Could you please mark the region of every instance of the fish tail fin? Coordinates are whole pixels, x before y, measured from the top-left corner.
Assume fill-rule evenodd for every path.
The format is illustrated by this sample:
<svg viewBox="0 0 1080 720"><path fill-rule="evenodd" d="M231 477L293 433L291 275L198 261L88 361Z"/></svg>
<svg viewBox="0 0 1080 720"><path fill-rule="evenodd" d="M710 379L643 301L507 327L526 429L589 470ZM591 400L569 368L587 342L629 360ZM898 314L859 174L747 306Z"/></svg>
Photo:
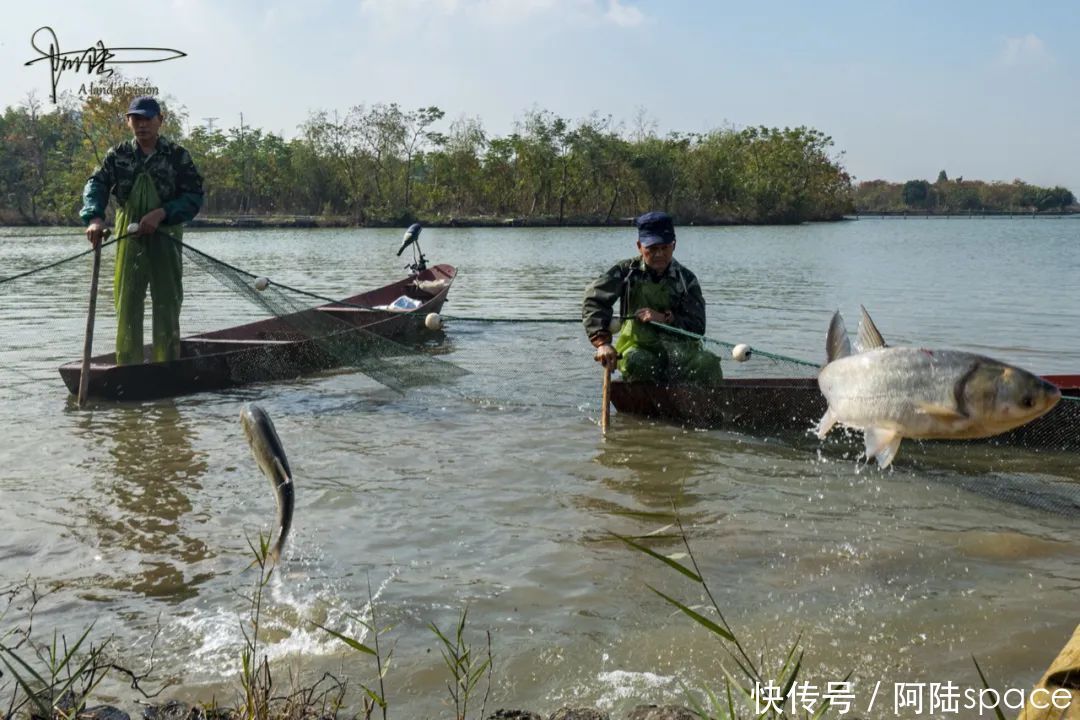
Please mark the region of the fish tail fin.
<svg viewBox="0 0 1080 720"><path fill-rule="evenodd" d="M827 362L831 362L837 359L851 355L851 346L843 319L839 311L836 311L832 318L828 329L826 342Z"/></svg>
<svg viewBox="0 0 1080 720"><path fill-rule="evenodd" d="M832 414L831 409L827 409L819 422L815 431L819 439L824 439L837 422L837 418Z"/></svg>
<svg viewBox="0 0 1080 720"><path fill-rule="evenodd" d="M881 468L886 468L892 463L896 456L903 436L892 430L877 428L870 428L865 430L864 435L867 459L873 457Z"/></svg>

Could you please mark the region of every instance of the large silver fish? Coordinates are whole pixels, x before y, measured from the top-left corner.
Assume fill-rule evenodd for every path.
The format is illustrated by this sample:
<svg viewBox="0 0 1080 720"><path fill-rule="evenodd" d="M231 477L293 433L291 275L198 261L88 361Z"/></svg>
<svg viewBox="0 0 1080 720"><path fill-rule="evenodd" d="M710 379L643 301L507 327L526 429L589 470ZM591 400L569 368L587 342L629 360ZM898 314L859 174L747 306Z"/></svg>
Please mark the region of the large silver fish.
<svg viewBox="0 0 1080 720"><path fill-rule="evenodd" d="M269 479L274 489L278 508L278 525L280 529L277 541L267 558L274 564L279 560L291 527L294 507L294 489L291 470L280 440L270 417L261 407L253 403L249 403L241 410L241 423L256 461L263 474Z"/></svg>
<svg viewBox="0 0 1080 720"><path fill-rule="evenodd" d="M965 439L989 437L1012 429L1047 413L1062 397L1058 387L1022 369L980 355L950 350L931 350L909 347L888 347L864 307L854 354L840 312L833 315L827 335L827 364L819 371L818 384L829 405L816 430L822 439L836 423L864 431L866 458L875 458L880 467L887 467L895 458L902 439Z"/></svg>

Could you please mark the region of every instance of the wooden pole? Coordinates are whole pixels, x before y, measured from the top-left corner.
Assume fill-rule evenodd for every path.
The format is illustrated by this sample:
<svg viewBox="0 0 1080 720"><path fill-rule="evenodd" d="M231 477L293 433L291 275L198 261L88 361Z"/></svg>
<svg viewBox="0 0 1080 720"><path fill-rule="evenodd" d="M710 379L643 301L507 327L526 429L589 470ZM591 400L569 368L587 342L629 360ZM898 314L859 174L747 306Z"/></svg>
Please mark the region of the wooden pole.
<svg viewBox="0 0 1080 720"><path fill-rule="evenodd" d="M79 384L78 399L78 407L84 407L87 395L95 316L101 256L101 243L109 234L109 230L105 229L101 240L95 245L91 285L85 336L83 358Z"/></svg>
<svg viewBox="0 0 1080 720"><path fill-rule="evenodd" d="M602 389L602 399L601 426L602 436L606 437L609 425L610 415L610 398L611 376L612 371L610 367L604 365L604 371Z"/></svg>

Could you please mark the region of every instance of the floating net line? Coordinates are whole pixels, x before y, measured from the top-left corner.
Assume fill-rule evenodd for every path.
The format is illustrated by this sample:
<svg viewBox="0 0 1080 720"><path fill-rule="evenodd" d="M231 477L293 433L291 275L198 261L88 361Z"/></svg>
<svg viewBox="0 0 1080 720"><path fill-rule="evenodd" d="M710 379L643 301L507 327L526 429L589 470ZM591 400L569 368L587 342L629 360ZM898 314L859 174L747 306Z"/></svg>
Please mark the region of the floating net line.
<svg viewBox="0 0 1080 720"><path fill-rule="evenodd" d="M371 302L336 299L273 281L260 290L257 275L184 244L185 265L204 271L185 274L186 296L181 322L184 338L201 333L209 336L238 324L274 320L259 340L311 339L304 362L306 373L337 367L352 368L398 392L424 386L426 392L449 393L482 408L560 408L595 419L599 416L601 369L593 360L578 317L520 317L443 314L446 333L418 333L424 318L413 312L408 333L398 334L393 327L406 318L385 314ZM59 387L56 367L81 357L91 249L68 255L75 233L16 238L46 244L56 242L48 254L9 245L0 265L0 303L11 292L19 292L19 303L6 303L0 325L0 400L12 395L36 396L38 401L22 408L54 410ZM906 440L901 458L926 458L928 466L954 468L973 483L988 473L1008 472L1010 477L1076 478L1075 453L1080 452L1080 398L1066 396L1050 415L997 438L967 443L922 443ZM847 453L858 450L862 435L835 433L824 446L809 433L824 407L811 411L792 394L779 391L761 395L754 425L744 417L712 424L692 414L674 420L687 426L714 427L779 437L804 447ZM746 362L736 362L731 355L739 345L665 326L668 331L699 342L722 358L725 378L807 381L816 376L820 364L751 347ZM111 350L115 328L111 283L113 253L103 253L95 338L95 355ZM237 382L298 377L299 372L284 373L297 359L275 369L273 355L255 356L231 369ZM1080 483L1067 482L1045 502L1070 509L1080 505ZM1030 486L1001 489L1005 500L1024 494L1040 498L1047 484L1033 482ZM230 300L238 295L247 300L248 314ZM418 287L412 295L425 297Z"/></svg>
<svg viewBox="0 0 1080 720"><path fill-rule="evenodd" d="M256 284L260 277L184 242L185 296L181 320L182 337L188 338L274 317L280 322L260 339L283 341L312 337L310 356L302 359L305 373L337 367L354 369L399 393L422 385L461 397L481 408L562 409L599 418L601 371L584 339L580 317L470 317L443 313L448 334L416 333L388 338L381 330L395 326L400 317L369 321L375 310L370 303L351 302L305 291L273 279L261 291ZM57 386L56 366L79 359L85 328L86 301L72 302L72 287L88 287L91 249L32 266L30 257L9 274L7 266L0 268L0 292L20 290L21 331L0 339L0 393L39 393ZM703 336L700 341L723 358L725 376L810 376L817 370L814 364L754 349L751 362L735 363L729 357L734 345ZM111 291L114 253L103 252L94 345L96 356L110 350L115 342L115 317ZM229 371L238 384L283 378L288 367L276 367L272 352L234 361ZM208 339L183 342L184 352L221 351ZM35 328L43 315L50 318L52 340L43 344ZM80 235L65 233L56 235L34 235L31 242L82 240ZM229 300L238 294L246 301L241 307ZM448 351L455 356L452 363L437 355ZM61 302L53 289L68 287ZM416 316L413 328L424 320ZM102 248L117 242L111 238Z"/></svg>
<svg viewBox="0 0 1080 720"><path fill-rule="evenodd" d="M770 352L744 344L728 342L660 323L652 324L671 334L700 342L704 348L718 355L722 359L724 375L736 377L800 377L805 378L816 377L822 365L810 361ZM472 317L443 314L441 319L454 323L499 324L551 324L581 327L581 318L490 317ZM739 355L741 359L736 359L736 347L744 350Z"/></svg>
<svg viewBox="0 0 1080 720"><path fill-rule="evenodd" d="M424 317L406 317L385 307L395 299L387 296L379 306L329 298L275 282L259 287L256 275L215 258L183 242L185 298L181 315L181 359L240 349L247 351L230 355L225 386L280 379L341 367L353 368L398 393L414 387L451 381L468 375L467 371L434 355L439 350L422 341L417 331ZM65 233L0 238L28 243L24 253L19 246L3 255L5 262L0 267L0 298L18 292L18 304L8 303L0 328L0 400L10 396L51 396L47 390L58 386L57 366L80 359L86 328L86 300L71 302L71 286L88 287L91 248L43 264L36 243L51 240L65 241L60 246L70 252L70 242L83 236ZM116 321L112 290L115 254L102 251L94 334L94 356L109 354L115 343ZM419 303L432 299L436 293L405 282L397 291ZM245 313L227 299L238 294L250 303L252 311ZM144 320L144 340L151 340L149 309ZM122 239L116 236L101 243L103 250ZM207 285L208 278L217 282L217 289ZM171 238L156 238L160 242L173 242ZM189 273L192 266L205 272ZM237 329L238 319L248 327Z"/></svg>
<svg viewBox="0 0 1080 720"><path fill-rule="evenodd" d="M1068 517L1080 517L1080 476L1076 469L1076 453L1080 451L1080 397L1065 396L1047 416L997 437L972 441L929 441L905 440L899 466L909 465L937 480L995 500ZM764 383L754 391L761 406L749 418L745 415L728 422L730 416L722 410L723 396L711 399L706 393L672 389L672 395L679 397L684 391L689 397L684 413L665 418L690 427L711 427L778 438L787 443L849 463L864 450L860 431L833 432L823 444L812 431L826 406L822 397L808 409L806 394L768 387ZM777 381L781 377L805 386L820 372L818 363L707 337L662 324L665 331L696 341L722 358L725 379ZM495 328L544 324L568 327L568 332L583 335L580 318L474 317L443 315L453 329L463 324L489 325ZM592 383L584 384L596 393L600 371L595 365L584 369ZM556 400L550 394L545 400L550 404Z"/></svg>
<svg viewBox="0 0 1080 720"><path fill-rule="evenodd" d="M85 235L68 232L0 237L0 241L15 243L25 241L29 244L5 249L0 267L0 394L0 402L16 397L23 399L40 396L42 387L57 387L60 382L55 366L74 358L81 349L86 320L86 295L82 294L82 303L77 310L57 303L57 294L71 281L61 278L72 273L76 266L90 268L89 258L84 264L77 262L92 255L94 251L85 240ZM50 243L62 246L64 254L60 259L42 263L41 247ZM81 294L89 287L89 274L79 271ZM71 243L80 241L84 251L69 255ZM100 243L103 249L115 244L119 238L113 237ZM101 277L107 274L105 257L111 254L102 252ZM100 291L108 283L100 282L98 306L107 305ZM5 297L16 293L20 296L17 304L6 301ZM68 338L69 344L56 343L57 338ZM109 314L107 308L99 314Z"/></svg>

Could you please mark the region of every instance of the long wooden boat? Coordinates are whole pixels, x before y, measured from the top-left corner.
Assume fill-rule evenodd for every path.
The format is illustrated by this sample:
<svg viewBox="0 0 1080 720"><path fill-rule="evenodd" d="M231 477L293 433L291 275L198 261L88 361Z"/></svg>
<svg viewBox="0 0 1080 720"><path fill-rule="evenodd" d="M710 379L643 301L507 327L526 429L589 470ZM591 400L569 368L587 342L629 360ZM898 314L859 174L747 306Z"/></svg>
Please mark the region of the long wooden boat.
<svg viewBox="0 0 1080 720"><path fill-rule="evenodd" d="M617 412L662 419L690 427L705 428L725 428L759 434L804 433L813 428L826 410L826 402L818 387L816 377L803 378L767 379L734 378L714 387L672 386L614 381L611 385L611 401ZM1027 448L1080 452L1080 375L1048 375L1044 378L1061 388L1063 398L1051 411L1031 422L1000 435L980 441L993 444L1022 446Z"/></svg>
<svg viewBox="0 0 1080 720"><path fill-rule="evenodd" d="M342 358L331 349L338 338L347 346L353 333L373 333L386 338L401 338L421 330L427 315L442 308L456 273L454 266L439 264L387 286L296 313L182 338L180 359L164 362L151 362L151 344L144 347L146 363L117 366L114 352L92 357L89 374L88 396L116 400L146 400L221 389L257 382L287 379L342 365ZM82 361L72 361L60 367L59 372L71 393L77 394ZM420 301L419 307L405 312L373 309L391 304L402 295ZM302 328L329 328L330 337L311 337Z"/></svg>

